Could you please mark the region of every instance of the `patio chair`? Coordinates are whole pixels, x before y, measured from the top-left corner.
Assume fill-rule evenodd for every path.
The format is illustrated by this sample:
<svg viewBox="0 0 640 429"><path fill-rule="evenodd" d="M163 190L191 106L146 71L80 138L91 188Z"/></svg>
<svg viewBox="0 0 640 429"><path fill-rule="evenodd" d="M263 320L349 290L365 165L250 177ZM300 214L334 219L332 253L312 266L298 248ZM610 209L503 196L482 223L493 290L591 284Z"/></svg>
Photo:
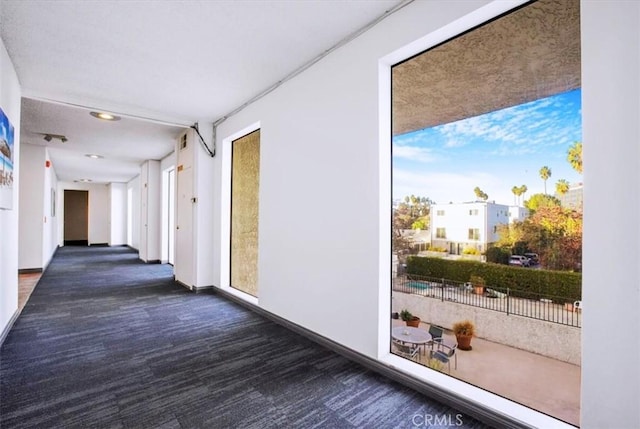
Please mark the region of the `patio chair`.
<svg viewBox="0 0 640 429"><path fill-rule="evenodd" d="M432 340L428 343L429 344L433 350L433 345L442 343L443 330L444 329L436 325L430 325L429 332L430 336L431 334Z"/></svg>
<svg viewBox="0 0 640 429"><path fill-rule="evenodd" d="M438 350L430 352L430 358L435 359L443 363L448 365L448 371L450 374L450 361L453 356L454 360L454 367L457 371L457 356L455 352L457 348L457 344L449 344L442 342L438 345Z"/></svg>
<svg viewBox="0 0 640 429"><path fill-rule="evenodd" d="M394 344L395 353L408 359L417 360L418 353L419 349L418 345L410 343L404 343L398 340L392 339L393 346Z"/></svg>

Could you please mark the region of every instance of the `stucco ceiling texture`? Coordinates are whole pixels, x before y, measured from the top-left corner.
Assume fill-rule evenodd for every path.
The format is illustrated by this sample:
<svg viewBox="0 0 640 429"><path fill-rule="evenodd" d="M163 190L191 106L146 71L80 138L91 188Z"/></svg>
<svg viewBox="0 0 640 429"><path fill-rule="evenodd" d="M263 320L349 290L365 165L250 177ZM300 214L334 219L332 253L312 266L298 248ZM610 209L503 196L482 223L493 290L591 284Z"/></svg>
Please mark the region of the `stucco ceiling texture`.
<svg viewBox="0 0 640 429"><path fill-rule="evenodd" d="M571 90L580 87L580 13L578 0L539 0L539 1L456 38L394 67L392 72L393 134L397 135L471 117Z"/></svg>

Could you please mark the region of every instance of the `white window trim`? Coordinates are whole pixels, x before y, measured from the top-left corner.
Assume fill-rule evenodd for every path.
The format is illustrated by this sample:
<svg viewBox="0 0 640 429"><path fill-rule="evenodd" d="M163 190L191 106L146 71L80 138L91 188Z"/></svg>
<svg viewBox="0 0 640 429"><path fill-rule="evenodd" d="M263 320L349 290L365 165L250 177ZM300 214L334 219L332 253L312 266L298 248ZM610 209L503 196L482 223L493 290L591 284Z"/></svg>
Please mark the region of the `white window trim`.
<svg viewBox="0 0 640 429"><path fill-rule="evenodd" d="M221 230L219 247L220 251L220 288L226 292L241 299L257 306L260 304L258 298L230 286L230 257L231 221L231 181L232 159L232 142L261 128L260 120L233 134L226 137L222 140L221 155L222 159L221 178L221 208L220 224Z"/></svg>
<svg viewBox="0 0 640 429"><path fill-rule="evenodd" d="M436 385L459 396L493 410L498 414L508 415L534 427L575 429L573 426L547 415L457 379L391 354L389 350L390 329L389 316L391 305L390 283L391 275L391 209L392 205L391 182L392 173L391 152L391 71L392 66L492 19L527 2L524 0L496 0L455 21L387 55L379 60L379 113L379 232L379 300L378 359L424 382Z"/></svg>

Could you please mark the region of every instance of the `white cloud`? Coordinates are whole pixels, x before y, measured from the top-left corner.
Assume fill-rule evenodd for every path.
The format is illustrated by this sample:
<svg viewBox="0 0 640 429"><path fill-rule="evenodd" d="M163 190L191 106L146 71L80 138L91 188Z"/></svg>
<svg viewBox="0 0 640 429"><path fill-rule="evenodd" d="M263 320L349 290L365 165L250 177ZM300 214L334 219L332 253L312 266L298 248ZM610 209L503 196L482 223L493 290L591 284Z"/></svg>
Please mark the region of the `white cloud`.
<svg viewBox="0 0 640 429"><path fill-rule="evenodd" d="M431 163L436 161L436 157L435 157L430 149L411 146L403 146L393 145L393 158L399 158L406 159L418 162L427 163Z"/></svg>

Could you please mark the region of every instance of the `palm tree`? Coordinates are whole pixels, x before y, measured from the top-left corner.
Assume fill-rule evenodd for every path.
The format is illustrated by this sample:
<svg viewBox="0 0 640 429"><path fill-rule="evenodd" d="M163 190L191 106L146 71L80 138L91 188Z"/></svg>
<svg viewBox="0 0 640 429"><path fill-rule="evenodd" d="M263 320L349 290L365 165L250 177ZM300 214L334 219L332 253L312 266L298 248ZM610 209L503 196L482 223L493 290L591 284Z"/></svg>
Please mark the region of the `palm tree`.
<svg viewBox="0 0 640 429"><path fill-rule="evenodd" d="M567 193L569 189L569 183L568 181L564 179L560 179L556 184L556 193L561 196Z"/></svg>
<svg viewBox="0 0 640 429"><path fill-rule="evenodd" d="M514 205L518 204L517 203L516 197L520 195L519 191L519 187L515 186L513 186L511 190L514 195Z"/></svg>
<svg viewBox="0 0 640 429"><path fill-rule="evenodd" d="M488 195L478 187L477 186L474 188L474 192L477 198L477 199L486 201L488 199Z"/></svg>
<svg viewBox="0 0 640 429"><path fill-rule="evenodd" d="M544 182L544 193L547 194L546 181L550 178L552 173L550 168L546 166L544 166L540 169L539 173Z"/></svg>
<svg viewBox="0 0 640 429"><path fill-rule="evenodd" d="M582 142L575 142L569 149L567 153L567 160L571 165L574 170L581 174L582 174L583 170L582 163Z"/></svg>
<svg viewBox="0 0 640 429"><path fill-rule="evenodd" d="M524 195L528 190L527 186L526 185L522 185L519 189L520 195L522 195L522 200L524 200Z"/></svg>

